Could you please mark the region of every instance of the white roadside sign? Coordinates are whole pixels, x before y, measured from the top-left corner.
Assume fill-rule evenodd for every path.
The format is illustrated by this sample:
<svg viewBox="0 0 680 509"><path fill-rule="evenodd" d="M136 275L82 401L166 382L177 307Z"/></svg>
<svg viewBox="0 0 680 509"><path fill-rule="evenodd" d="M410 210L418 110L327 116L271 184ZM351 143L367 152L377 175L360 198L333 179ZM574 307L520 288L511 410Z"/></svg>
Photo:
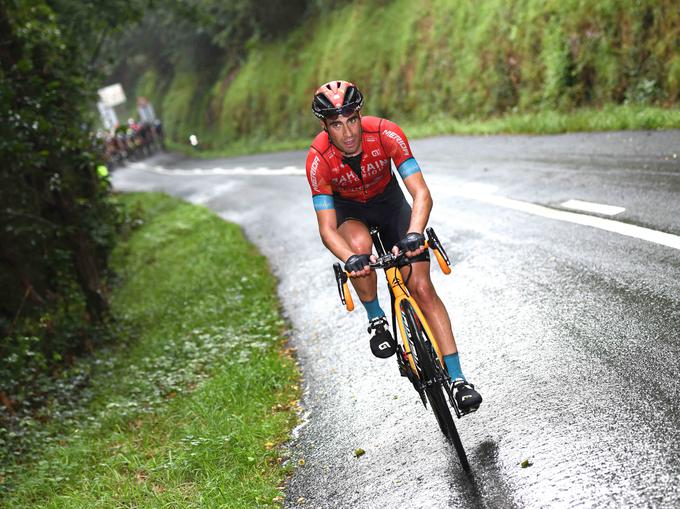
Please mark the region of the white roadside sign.
<svg viewBox="0 0 680 509"><path fill-rule="evenodd" d="M126 102L126 97L122 87L120 83L119 83L99 89L98 91L101 101L105 106L112 107L119 105Z"/></svg>

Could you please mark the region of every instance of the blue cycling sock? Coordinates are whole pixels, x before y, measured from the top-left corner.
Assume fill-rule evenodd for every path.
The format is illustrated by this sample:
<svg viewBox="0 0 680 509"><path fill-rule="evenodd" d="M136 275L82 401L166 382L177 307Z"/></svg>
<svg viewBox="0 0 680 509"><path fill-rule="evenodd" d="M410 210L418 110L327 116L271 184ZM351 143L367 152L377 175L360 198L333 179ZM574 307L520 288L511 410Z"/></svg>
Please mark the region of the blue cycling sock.
<svg viewBox="0 0 680 509"><path fill-rule="evenodd" d="M379 304L378 297L372 300L367 302L361 301L367 312L369 321L373 319L382 316L386 316Z"/></svg>
<svg viewBox="0 0 680 509"><path fill-rule="evenodd" d="M446 365L447 369L452 380L459 379L465 380L465 377L462 372L459 356L457 352L456 353L447 355L444 356L444 361Z"/></svg>

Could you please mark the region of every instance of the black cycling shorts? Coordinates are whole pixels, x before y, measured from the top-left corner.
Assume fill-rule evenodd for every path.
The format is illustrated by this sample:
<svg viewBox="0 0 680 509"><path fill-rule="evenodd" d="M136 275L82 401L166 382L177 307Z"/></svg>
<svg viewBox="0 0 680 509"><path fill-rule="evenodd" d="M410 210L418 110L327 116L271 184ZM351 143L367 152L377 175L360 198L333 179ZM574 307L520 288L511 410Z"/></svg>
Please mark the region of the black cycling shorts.
<svg viewBox="0 0 680 509"><path fill-rule="evenodd" d="M369 228L376 225L379 229L382 241L386 251L390 252L393 246L407 234L411 218L411 209L393 174L391 180L384 192L365 203L343 199L336 195L334 199L338 227L346 221L352 219L360 221ZM427 248L423 253L410 259L413 262L431 260Z"/></svg>

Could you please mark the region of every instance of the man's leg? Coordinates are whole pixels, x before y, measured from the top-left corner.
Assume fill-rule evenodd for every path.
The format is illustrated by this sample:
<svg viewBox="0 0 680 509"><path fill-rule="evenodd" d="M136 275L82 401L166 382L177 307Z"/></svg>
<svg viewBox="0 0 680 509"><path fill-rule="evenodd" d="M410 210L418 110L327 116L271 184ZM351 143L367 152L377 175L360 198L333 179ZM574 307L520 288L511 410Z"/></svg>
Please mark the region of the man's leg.
<svg viewBox="0 0 680 509"><path fill-rule="evenodd" d="M442 355L447 356L447 355L457 353L457 349L448 312L438 295L431 281L429 272L430 266L430 262L424 261L411 264L412 272L407 285L409 291L415 299L423 313L434 335L441 350ZM409 269L403 268L402 273L407 274Z"/></svg>
<svg viewBox="0 0 680 509"><path fill-rule="evenodd" d="M466 412L476 410L482 402L481 397L472 384L467 383L462 371L452 330L451 323L448 313L443 303L437 294L429 275L430 262L416 262L411 265L413 271L407 285L409 291L420 307L440 347L448 372L454 381L453 388L453 393L460 409Z"/></svg>
<svg viewBox="0 0 680 509"><path fill-rule="evenodd" d="M351 278L352 283L367 313L369 322L368 332L372 334L370 342L371 350L375 356L382 358L388 358L396 352L396 342L388 330L388 323L383 310L380 306L377 297L377 277L374 270L368 276ZM372 250L372 240L366 225L360 221L351 219L345 221L338 227L338 231L356 254L370 254Z"/></svg>
<svg viewBox="0 0 680 509"><path fill-rule="evenodd" d="M350 219L343 222L337 229L338 233L343 237L355 254L370 254L372 251L372 240L369 231L365 224L358 220ZM359 297L362 302L369 302L377 299L377 277L375 271L372 271L369 276L351 278L351 281Z"/></svg>

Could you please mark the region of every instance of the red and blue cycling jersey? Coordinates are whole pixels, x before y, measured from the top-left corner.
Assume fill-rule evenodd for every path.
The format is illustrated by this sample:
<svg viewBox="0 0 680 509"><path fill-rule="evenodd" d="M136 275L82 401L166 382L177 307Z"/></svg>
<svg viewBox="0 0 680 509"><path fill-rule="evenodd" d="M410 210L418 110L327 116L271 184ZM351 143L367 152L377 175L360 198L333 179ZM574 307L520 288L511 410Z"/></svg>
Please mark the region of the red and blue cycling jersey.
<svg viewBox="0 0 680 509"><path fill-rule="evenodd" d="M362 125L361 179L349 165L343 162L343 153L331 143L328 134L324 131L318 134L311 145L307 158L306 167L307 176L312 192L315 210L334 209L333 196L353 201L364 203L381 194L393 178L390 161L392 161L403 179L421 170L412 154L408 140L399 126L389 120L376 117L365 116L360 118Z"/></svg>

